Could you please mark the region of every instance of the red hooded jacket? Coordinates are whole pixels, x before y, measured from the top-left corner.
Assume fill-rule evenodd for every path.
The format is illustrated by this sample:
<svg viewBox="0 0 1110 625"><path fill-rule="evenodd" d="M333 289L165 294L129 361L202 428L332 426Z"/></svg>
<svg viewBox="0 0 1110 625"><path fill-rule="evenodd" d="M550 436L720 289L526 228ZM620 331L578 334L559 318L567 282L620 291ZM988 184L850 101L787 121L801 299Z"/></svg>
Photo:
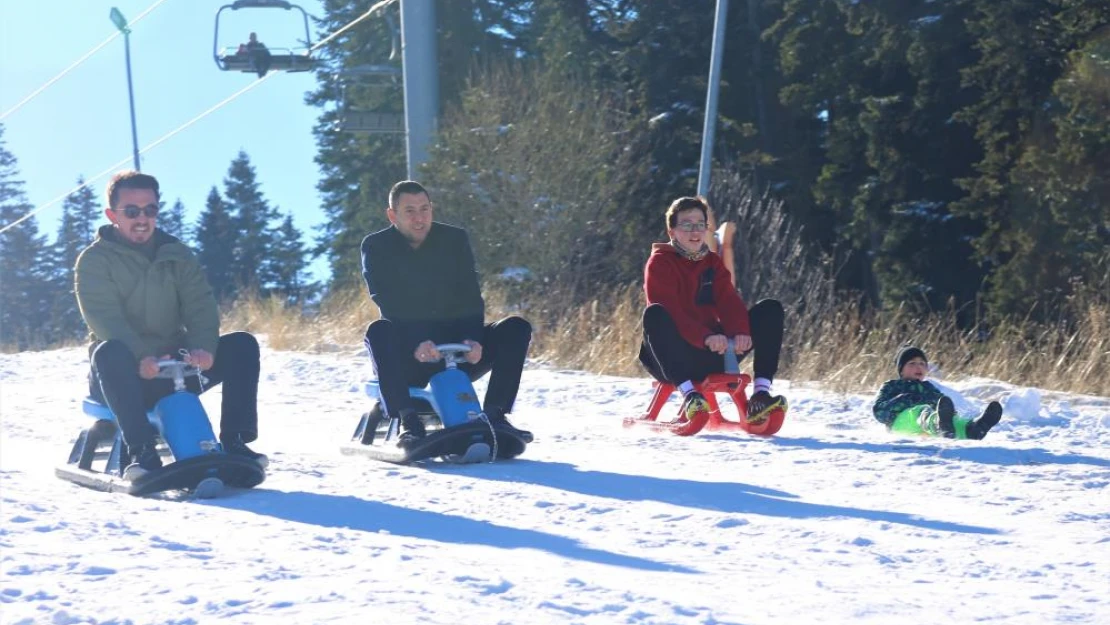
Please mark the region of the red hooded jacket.
<svg viewBox="0 0 1110 625"><path fill-rule="evenodd" d="M685 340L696 347L705 348L705 338L713 334L723 334L730 338L739 335L750 335L748 308L733 287L731 276L718 255L711 252L698 261L685 258L669 243L656 243L645 267L644 286L648 304L661 304L673 318L680 333Z"/></svg>

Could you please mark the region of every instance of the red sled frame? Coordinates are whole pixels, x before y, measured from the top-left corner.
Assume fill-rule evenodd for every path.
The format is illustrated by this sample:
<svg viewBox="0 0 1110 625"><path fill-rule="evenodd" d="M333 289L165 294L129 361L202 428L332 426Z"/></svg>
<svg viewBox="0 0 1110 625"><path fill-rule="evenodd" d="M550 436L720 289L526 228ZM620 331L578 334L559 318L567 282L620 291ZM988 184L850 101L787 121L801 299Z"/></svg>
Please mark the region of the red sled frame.
<svg viewBox="0 0 1110 625"><path fill-rule="evenodd" d="M747 373L715 373L695 385L697 389L706 399L710 407L709 413L699 413L692 421L681 418L667 422L656 421L659 413L676 389L674 385L656 381L652 384L655 391L647 413L637 418L628 417L624 421L624 427L647 426L657 431L668 431L679 436L691 436L706 428L711 431L742 431L759 436L771 436L781 429L786 415L780 407L772 410L765 421L753 424L747 421L748 401L745 390L751 379ZM739 422L725 419L716 400L715 393L726 393L737 407Z"/></svg>

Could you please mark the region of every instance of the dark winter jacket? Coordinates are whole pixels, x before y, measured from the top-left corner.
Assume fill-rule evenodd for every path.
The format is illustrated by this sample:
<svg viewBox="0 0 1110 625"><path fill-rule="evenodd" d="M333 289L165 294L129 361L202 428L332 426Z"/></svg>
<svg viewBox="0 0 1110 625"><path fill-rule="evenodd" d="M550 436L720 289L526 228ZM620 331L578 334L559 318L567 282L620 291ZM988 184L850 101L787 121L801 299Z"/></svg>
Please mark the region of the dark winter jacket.
<svg viewBox="0 0 1110 625"><path fill-rule="evenodd" d="M920 405L927 405L934 406L943 394L936 386L927 381L920 381L905 379L896 379L885 382L878 394L873 407L873 412L876 419L889 427L901 412L909 408Z"/></svg>
<svg viewBox="0 0 1110 625"><path fill-rule="evenodd" d="M201 267L192 251L175 237L156 229L152 237L153 259L142 250L121 239L113 225L100 227L95 241L79 255L75 269L75 291L80 311L90 330L90 338L95 342L116 339L123 341L137 359L174 353L178 349L204 349L215 356L219 333L219 315L216 301Z"/></svg>
<svg viewBox="0 0 1110 625"><path fill-rule="evenodd" d="M417 249L413 249L403 235L393 226L369 235L362 241L361 250L363 274L371 298L378 307L382 317L392 322L401 340L400 348L409 349L428 339L436 343L459 342L469 339L480 342L483 333L484 307L473 253L466 230L434 221L424 241Z"/></svg>
<svg viewBox="0 0 1110 625"><path fill-rule="evenodd" d="M732 285L731 277L719 256L711 251L698 261L685 258L670 244L654 244L645 268L644 286L648 304L661 304L674 320L681 335L690 344L700 348L705 348L705 338L714 334L723 334L730 338L739 334L750 335L748 309Z"/></svg>

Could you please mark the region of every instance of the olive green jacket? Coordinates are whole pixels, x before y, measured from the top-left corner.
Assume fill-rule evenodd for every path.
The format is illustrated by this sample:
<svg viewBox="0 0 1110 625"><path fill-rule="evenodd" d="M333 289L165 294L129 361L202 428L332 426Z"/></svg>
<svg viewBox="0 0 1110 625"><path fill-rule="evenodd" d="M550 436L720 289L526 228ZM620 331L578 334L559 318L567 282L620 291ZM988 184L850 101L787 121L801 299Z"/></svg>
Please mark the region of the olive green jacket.
<svg viewBox="0 0 1110 625"><path fill-rule="evenodd" d="M148 356L172 355L180 348L206 350L215 357L219 333L219 312L212 290L194 253L177 238L156 229L153 236L155 252L153 261L143 251L123 241L111 224L100 227L95 241L79 255L75 269L75 291L80 311L90 330L90 338L95 341L122 340L138 360Z"/></svg>

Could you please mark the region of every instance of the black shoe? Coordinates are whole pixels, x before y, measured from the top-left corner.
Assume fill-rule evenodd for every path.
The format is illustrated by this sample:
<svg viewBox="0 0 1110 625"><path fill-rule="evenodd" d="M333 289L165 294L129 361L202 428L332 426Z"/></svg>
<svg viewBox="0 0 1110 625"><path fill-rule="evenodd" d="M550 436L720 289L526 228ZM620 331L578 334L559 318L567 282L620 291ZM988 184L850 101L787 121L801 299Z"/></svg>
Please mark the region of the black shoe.
<svg viewBox="0 0 1110 625"><path fill-rule="evenodd" d="M155 442L151 441L137 447L134 456L134 461L125 468L123 475L124 479L132 481L141 477L149 472L162 468L163 464Z"/></svg>
<svg viewBox="0 0 1110 625"><path fill-rule="evenodd" d="M486 417L492 425L498 426L509 431L526 443L531 443L534 439L532 432L515 427L509 421L504 411L498 407L490 407L485 410Z"/></svg>
<svg viewBox="0 0 1110 625"><path fill-rule="evenodd" d="M775 409L781 409L785 411L787 407L786 399L782 395L772 396L766 391L758 391L752 395L748 402L748 410L747 423L757 425L766 421L771 413Z"/></svg>
<svg viewBox="0 0 1110 625"><path fill-rule="evenodd" d="M938 423L939 433L947 438L955 438L955 428L954 424L955 410L952 399L943 395L936 405L936 409L938 416Z"/></svg>
<svg viewBox="0 0 1110 625"><path fill-rule="evenodd" d="M1000 422L1001 417L1003 413L1003 409L1000 403L996 401L991 401L979 417L967 425L967 438L981 441L989 431Z"/></svg>
<svg viewBox="0 0 1110 625"><path fill-rule="evenodd" d="M426 436L426 430L423 421L417 412L411 409L402 409L400 415L402 431L397 441L397 446L406 448L422 439Z"/></svg>
<svg viewBox="0 0 1110 625"><path fill-rule="evenodd" d="M268 457L263 454L255 452L248 447L239 434L229 436L221 437L221 443L225 452L231 455L241 456L257 462L264 470L268 465Z"/></svg>

